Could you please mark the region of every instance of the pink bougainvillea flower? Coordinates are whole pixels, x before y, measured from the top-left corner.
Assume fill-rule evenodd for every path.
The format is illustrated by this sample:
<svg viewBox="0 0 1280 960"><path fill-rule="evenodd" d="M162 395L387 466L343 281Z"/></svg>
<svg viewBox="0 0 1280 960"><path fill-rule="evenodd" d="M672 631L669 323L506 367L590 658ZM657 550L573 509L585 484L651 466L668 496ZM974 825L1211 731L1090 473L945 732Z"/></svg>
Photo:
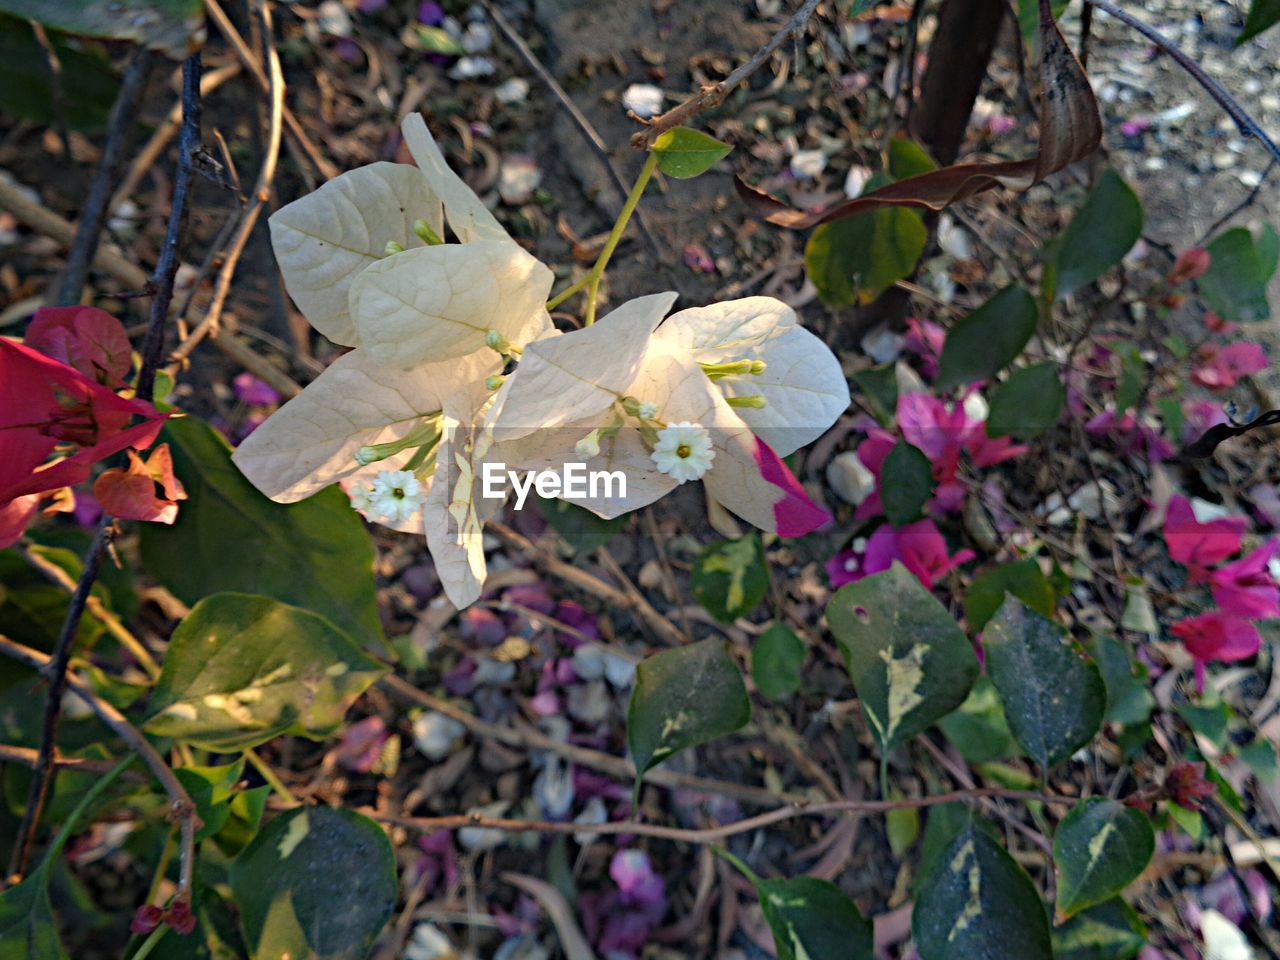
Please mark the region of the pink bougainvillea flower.
<svg viewBox="0 0 1280 960"><path fill-rule="evenodd" d="M97 383L116 388L122 387L132 364L131 346L126 331L118 319L101 309L83 306L49 307L37 310L24 335L24 345L65 364Z"/></svg>
<svg viewBox="0 0 1280 960"><path fill-rule="evenodd" d="M1272 540L1241 559L1222 565L1208 574L1215 602L1226 613L1246 619L1266 619L1280 617L1280 588L1270 570L1270 563L1280 552L1280 540Z"/></svg>
<svg viewBox="0 0 1280 960"><path fill-rule="evenodd" d="M837 589L844 585L860 579L866 575L864 568L864 551L858 550L855 545L838 553L825 562L825 567L831 587Z"/></svg>
<svg viewBox="0 0 1280 960"><path fill-rule="evenodd" d="M881 526L868 539L862 573L865 576L888 570L895 560L901 562L927 588L931 588L938 579L951 570L975 557L974 551L964 548L953 555L949 555L945 539L931 520L926 519L895 529L887 524Z"/></svg>
<svg viewBox="0 0 1280 960"><path fill-rule="evenodd" d="M1204 318L1204 323L1207 330L1214 333L1225 335L1236 331L1239 327L1238 323L1231 322L1224 319L1212 311L1206 311Z"/></svg>
<svg viewBox="0 0 1280 960"><path fill-rule="evenodd" d="M931 379L937 375L938 367L945 338L945 330L934 322L909 316L906 320L907 332L903 340L903 348L921 358L921 370L927 378Z"/></svg>
<svg viewBox="0 0 1280 960"><path fill-rule="evenodd" d="M1206 664L1211 661L1230 662L1246 659L1255 655L1260 647L1261 639L1257 629L1247 621L1224 613L1214 611L1186 618L1173 624L1170 628L1171 632L1180 639L1195 662L1196 685L1198 690L1203 690Z"/></svg>
<svg viewBox="0 0 1280 960"><path fill-rule="evenodd" d="M0 549L3 549L18 541L30 521L34 516L42 498L42 494L32 494L13 499L8 503L0 507Z"/></svg>
<svg viewBox="0 0 1280 960"><path fill-rule="evenodd" d="M1174 264L1167 277L1167 282L1171 285L1177 285L1186 281L1196 279L1205 274L1211 264L1211 255L1204 247L1191 247L1178 254Z"/></svg>
<svg viewBox="0 0 1280 960"><path fill-rule="evenodd" d="M1247 520L1244 516L1221 517L1203 523L1196 519L1191 502L1181 495L1175 495L1169 499L1163 533L1170 558L1190 568L1193 580L1203 580L1208 568L1220 563L1239 551Z"/></svg>
<svg viewBox="0 0 1280 960"><path fill-rule="evenodd" d="M1196 351L1197 359L1192 371L1193 383L1212 389L1226 389L1235 386L1240 377L1256 373L1266 368L1269 363L1261 344L1247 342L1237 342L1223 346L1208 344L1203 345Z"/></svg>
<svg viewBox="0 0 1280 960"><path fill-rule="evenodd" d="M130 462L127 468L113 468L102 473L94 483L94 495L105 511L120 518L173 524L178 514L178 501L186 498L186 492L174 473L171 453L167 444L161 444L144 460L132 450L127 451Z"/></svg>
<svg viewBox="0 0 1280 960"><path fill-rule="evenodd" d="M1182 404L1183 423L1178 438L1185 443L1197 439L1213 426L1229 422L1221 403L1204 400L1187 401Z"/></svg>
<svg viewBox="0 0 1280 960"><path fill-rule="evenodd" d="M91 463L129 447L144 448L153 442L166 417L146 402L123 398L77 371L26 346L0 337L0 507L21 496L72 486L87 479ZM68 446L65 457L46 463L61 443ZM136 416L142 422L130 425Z"/></svg>

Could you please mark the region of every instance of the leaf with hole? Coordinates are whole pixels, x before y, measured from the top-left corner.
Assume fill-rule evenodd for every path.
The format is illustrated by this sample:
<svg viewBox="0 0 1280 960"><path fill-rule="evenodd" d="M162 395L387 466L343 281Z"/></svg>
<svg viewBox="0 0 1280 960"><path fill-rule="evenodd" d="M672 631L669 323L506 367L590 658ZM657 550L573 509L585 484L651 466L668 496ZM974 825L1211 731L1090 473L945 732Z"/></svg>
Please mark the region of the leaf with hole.
<svg viewBox="0 0 1280 960"><path fill-rule="evenodd" d="M711 639L661 652L639 662L628 709L627 724L628 743L637 771L636 790L645 772L679 751L702 744L740 729L749 721L751 712L749 699L738 667L722 640Z"/></svg>
<svg viewBox="0 0 1280 960"><path fill-rule="evenodd" d="M883 461L881 469L880 498L885 516L895 528L914 522L922 517L925 504L933 494L934 482L932 465L926 454L913 445L903 440L895 444Z"/></svg>
<svg viewBox="0 0 1280 960"><path fill-rule="evenodd" d="M1155 837L1150 821L1142 811L1108 798L1092 798L1080 802L1063 818L1054 835L1053 855L1058 877L1056 902L1058 914L1064 918L1109 899L1119 893L1142 873L1154 852Z"/></svg>
<svg viewBox="0 0 1280 960"><path fill-rule="evenodd" d="M989 379L1017 358L1036 330L1039 319L1039 308L1031 294L1020 286L1009 286L1002 289L975 310L952 325L947 332L940 360L936 389L945 390L977 381Z"/></svg>
<svg viewBox="0 0 1280 960"><path fill-rule="evenodd" d="M691 577L691 591L700 604L719 621L729 623L750 613L764 597L768 590L768 574L762 546L758 535L753 532L737 540L729 540L706 546L694 561Z"/></svg>
<svg viewBox="0 0 1280 960"><path fill-rule="evenodd" d="M1066 229L1046 252L1046 286L1057 298L1073 293L1096 280L1121 261L1142 235L1143 209L1135 193L1113 168L1108 168L1101 176Z"/></svg>
<svg viewBox="0 0 1280 960"><path fill-rule="evenodd" d="M921 960L1052 960L1049 925L1038 892L1029 877L992 835L989 825L972 814L947 846L935 854L919 886L912 915L912 931Z"/></svg>
<svg viewBox="0 0 1280 960"><path fill-rule="evenodd" d="M895 562L891 569L844 586L831 598L826 611L829 627L838 642L864 712L884 754L927 728L964 702L979 673L979 665L969 641L943 605L901 563Z"/></svg>
<svg viewBox="0 0 1280 960"><path fill-rule="evenodd" d="M147 731L213 751L230 752L251 748L286 732L318 740L327 737L339 726L352 702L387 670L365 654L327 620L311 612L256 595L222 593L200 601L174 631L152 698Z"/></svg>
<svg viewBox="0 0 1280 960"><path fill-rule="evenodd" d="M1028 755L1044 769L1056 765L1090 742L1101 726L1106 704L1106 688L1098 667L1061 626L1035 612L1014 597L1008 597L982 633L987 671L1000 697L1011 732Z"/></svg>
<svg viewBox="0 0 1280 960"><path fill-rule="evenodd" d="M210 594L227 591L263 594L325 616L366 648L384 643L377 607L371 539L345 494L335 486L296 504L278 504L262 496L231 461L227 443L209 426L191 417L167 423L161 438L170 442L176 473L189 494L174 525L141 524L141 554L147 571L189 606Z"/></svg>
<svg viewBox="0 0 1280 960"><path fill-rule="evenodd" d="M752 648L751 666L753 679L760 692L771 699L783 699L799 689L801 679L800 670L805 658L805 645L784 623L774 622L757 637Z"/></svg>
<svg viewBox="0 0 1280 960"><path fill-rule="evenodd" d="M1021 440L1031 439L1051 429L1058 423L1065 405L1066 395L1057 364L1046 362L1016 369L990 394L986 433L992 438L1011 436Z"/></svg>
<svg viewBox="0 0 1280 960"><path fill-rule="evenodd" d="M705 172L725 157L732 151L732 147L703 132L683 127L677 127L661 134L654 142L652 150L658 157L658 168L665 174L680 180L695 177Z"/></svg>
<svg viewBox="0 0 1280 960"><path fill-rule="evenodd" d="M320 805L292 809L271 820L230 867L230 887L240 911L242 929L252 957L302 960L363 960L391 915L397 899L396 863L392 847L382 828L372 820L351 811Z"/></svg>

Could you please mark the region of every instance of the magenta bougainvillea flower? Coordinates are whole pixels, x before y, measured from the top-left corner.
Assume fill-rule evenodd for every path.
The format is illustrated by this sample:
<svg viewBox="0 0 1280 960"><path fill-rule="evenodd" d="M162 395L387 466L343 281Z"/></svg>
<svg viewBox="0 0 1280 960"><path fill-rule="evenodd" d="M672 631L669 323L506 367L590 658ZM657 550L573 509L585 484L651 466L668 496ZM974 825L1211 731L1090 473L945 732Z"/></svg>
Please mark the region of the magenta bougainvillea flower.
<svg viewBox="0 0 1280 960"><path fill-rule="evenodd" d="M1204 522L1197 521L1190 501L1179 494L1169 499L1163 534L1171 558L1189 568L1192 579L1198 581L1205 579L1208 568L1222 562L1239 551L1248 520L1242 516L1223 517Z"/></svg>
<svg viewBox="0 0 1280 960"><path fill-rule="evenodd" d="M1215 602L1226 613L1246 619L1264 619L1280 617L1280 588L1270 570L1270 564L1280 553L1280 540L1273 540L1240 559L1220 566L1208 575Z"/></svg>
<svg viewBox="0 0 1280 960"><path fill-rule="evenodd" d="M1198 348L1191 376L1194 383L1212 389L1227 389L1235 386L1240 377L1259 372L1268 366L1267 355L1260 344L1248 342L1237 342L1228 345L1205 344Z"/></svg>
<svg viewBox="0 0 1280 960"><path fill-rule="evenodd" d="M187 498L186 492L174 473L171 453L167 443L156 447L145 461L131 449L127 451L130 463L127 468L112 468L101 474L94 483L94 496L106 512L120 518L171 524L177 519L179 501Z"/></svg>
<svg viewBox="0 0 1280 960"><path fill-rule="evenodd" d="M868 540L863 568L863 576L888 570L895 560L901 562L927 588L931 588L937 580L951 570L975 557L975 552L967 548L950 555L945 540L932 520L925 519L895 529L887 524L877 529Z"/></svg>
<svg viewBox="0 0 1280 960"><path fill-rule="evenodd" d="M120 321L101 309L83 306L43 308L37 311L24 333L24 345L69 366L93 381L116 389L124 386L124 379L132 365L131 345Z"/></svg>
<svg viewBox="0 0 1280 960"><path fill-rule="evenodd" d="M1196 279L1206 273L1211 263L1211 255L1204 247L1192 247L1179 253L1172 268L1167 277L1167 282L1171 285L1177 285L1186 281Z"/></svg>
<svg viewBox="0 0 1280 960"><path fill-rule="evenodd" d="M1180 639L1195 662L1196 685L1198 690L1203 690L1206 665L1210 662L1231 662L1250 658L1257 653L1261 640L1257 629L1246 620L1216 611L1212 611L1181 620L1171 626L1170 631Z"/></svg>

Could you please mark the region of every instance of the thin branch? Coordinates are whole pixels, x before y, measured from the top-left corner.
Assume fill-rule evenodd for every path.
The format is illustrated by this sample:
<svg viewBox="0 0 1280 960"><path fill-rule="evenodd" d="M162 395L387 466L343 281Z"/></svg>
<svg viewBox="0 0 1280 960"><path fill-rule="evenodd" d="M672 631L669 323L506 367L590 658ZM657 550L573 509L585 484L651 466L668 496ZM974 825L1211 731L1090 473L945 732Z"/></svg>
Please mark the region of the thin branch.
<svg viewBox="0 0 1280 960"><path fill-rule="evenodd" d="M1086 0L1087 4L1094 6L1137 31L1166 53L1195 79L1234 121L1243 136L1257 138L1275 159L1280 160L1280 148L1229 92L1216 80L1208 75L1198 63L1159 32L1106 0Z"/></svg>
<svg viewBox="0 0 1280 960"><path fill-rule="evenodd" d="M270 105L266 148L253 191L226 252L215 282L210 302L201 321L171 354L168 371L174 375L198 344L207 337L217 338L219 323L237 266L262 211L270 201L278 161L282 130L284 84L279 58L274 46L270 16L265 4L255 4L258 14L263 21L262 34L265 57L268 65Z"/></svg>
<svg viewBox="0 0 1280 960"><path fill-rule="evenodd" d="M647 149L665 131L683 124L703 110L720 104L730 92L746 80L769 59L787 38L801 32L820 0L806 0L781 29L744 64L733 71L722 81L705 86L682 103L648 122L646 128L634 134L630 144L637 149Z"/></svg>
<svg viewBox="0 0 1280 960"><path fill-rule="evenodd" d="M77 228L64 269L55 286L52 302L63 307L79 303L90 265L93 260L108 211L108 203L123 160L129 133L137 119L137 107L151 66L151 52L141 47L134 55L126 71L110 115L106 138L89 192L81 209Z"/></svg>
<svg viewBox="0 0 1280 960"><path fill-rule="evenodd" d="M431 817L407 817L387 815L367 809L363 813L378 821L412 829L430 832L438 829L481 828L512 832L627 834L698 844L715 843L731 837L799 817L847 814L879 814L902 809L919 809L947 803L999 798L1051 804L1075 805L1080 798L1004 788L975 788L927 796L889 800L843 800L806 803L793 803L747 818L710 828L688 829L638 822L633 820L592 824L558 821L542 821L495 818L472 814Z"/></svg>
<svg viewBox="0 0 1280 960"><path fill-rule="evenodd" d="M106 774L116 767L115 762L97 760L83 757L70 757L57 753L54 758L54 764L60 770L85 773ZM0 744L0 763L14 763L34 770L39 762L39 751L29 747L7 744ZM149 783L149 777L140 770L125 770L121 775L121 779L136 783Z"/></svg>
<svg viewBox="0 0 1280 960"><path fill-rule="evenodd" d="M1280 161L1280 158L1272 156L1266 167L1259 176L1259 180L1242 200L1222 214L1210 227L1206 229L1196 242L1196 246L1201 246L1214 234L1229 221L1249 207L1255 202L1268 178Z"/></svg>
<svg viewBox="0 0 1280 960"><path fill-rule="evenodd" d="M512 25L490 0L481 0L487 13L507 41L516 51L543 84L547 87L606 169L613 184L618 193L620 202L625 202L629 192L629 187L613 163L608 147L594 127L547 68L543 65ZM637 210L635 214L639 228L655 254L661 256L662 249L650 229L642 211Z"/></svg>
<svg viewBox="0 0 1280 960"><path fill-rule="evenodd" d="M173 771L147 739L114 707L96 695L91 687L75 674L68 672L65 676L66 689L74 694L134 752L140 756L164 790L170 802L169 818L180 822L181 844L179 879L177 897L184 899L189 897L194 861L194 838L198 825L195 805ZM47 671L53 661L49 655L21 645L0 634L0 653L43 672Z"/></svg>

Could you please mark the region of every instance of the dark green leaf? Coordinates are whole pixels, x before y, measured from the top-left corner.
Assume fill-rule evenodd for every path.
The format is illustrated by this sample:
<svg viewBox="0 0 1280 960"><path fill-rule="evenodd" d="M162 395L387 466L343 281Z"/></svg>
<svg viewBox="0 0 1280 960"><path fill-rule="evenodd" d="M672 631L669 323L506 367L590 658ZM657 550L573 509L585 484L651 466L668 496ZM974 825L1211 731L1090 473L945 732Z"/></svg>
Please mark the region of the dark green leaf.
<svg viewBox="0 0 1280 960"><path fill-rule="evenodd" d="M1131 343L1113 344L1113 348L1120 358L1122 366L1121 377L1116 389L1115 400L1115 412L1122 413L1133 407L1141 399L1146 377L1146 365L1137 347Z"/></svg>
<svg viewBox="0 0 1280 960"><path fill-rule="evenodd" d="M879 366L857 371L853 376L856 383L862 389L864 397L872 413L880 424L887 427L892 425L896 412L898 393L896 366L893 361Z"/></svg>
<svg viewBox="0 0 1280 960"><path fill-rule="evenodd" d="M203 41L204 31L201 0L0 0L0 10L25 19L34 19L51 28L81 35L134 41L164 52L175 59L182 59Z"/></svg>
<svg viewBox="0 0 1280 960"><path fill-rule="evenodd" d="M1110 635L1093 635L1086 646L1102 672L1107 691L1107 704L1105 722L1128 725L1146 723L1156 702L1148 687L1145 667L1138 667L1133 661L1123 642Z"/></svg>
<svg viewBox="0 0 1280 960"><path fill-rule="evenodd" d="M987 434L991 437L1012 436L1021 440L1033 438L1054 427L1061 416L1066 397L1058 366L1053 363L1042 363L1013 370L1006 380L997 386L990 398L990 410L986 425Z"/></svg>
<svg viewBox="0 0 1280 960"><path fill-rule="evenodd" d="M936 389L945 390L991 377L1017 358L1035 331L1039 320L1039 309L1033 296L1020 286L1004 287L977 309L957 322L948 330L941 357Z"/></svg>
<svg viewBox="0 0 1280 960"><path fill-rule="evenodd" d="M1265 320L1271 316L1266 289L1276 268L1275 255L1276 235L1270 226L1265 226L1258 242L1246 227L1232 228L1213 239L1205 248L1212 257L1208 271L1195 282L1209 308L1226 320L1247 322Z"/></svg>
<svg viewBox="0 0 1280 960"><path fill-rule="evenodd" d="M564 500L538 497L539 506L548 523L566 542L575 554L589 555L608 542L629 523L629 516L625 514L611 519L605 519L575 504Z"/></svg>
<svg viewBox="0 0 1280 960"><path fill-rule="evenodd" d="M1231 708L1222 700L1211 704L1182 704L1176 707L1176 711L1194 732L1206 738L1217 747L1224 749L1227 745L1227 736L1230 722L1233 716Z"/></svg>
<svg viewBox="0 0 1280 960"><path fill-rule="evenodd" d="M175 769L174 773L196 805L198 818L202 824L196 835L196 842L201 841L220 831L230 816L230 803L235 785L243 772L244 758L238 758L233 763L217 766L192 766Z"/></svg>
<svg viewBox="0 0 1280 960"><path fill-rule="evenodd" d="M756 880L756 886L763 914L773 934L778 960L800 960L837 957L843 960L873 960L873 923L862 916L850 898L834 883L814 877L796 877L789 879Z"/></svg>
<svg viewBox="0 0 1280 960"><path fill-rule="evenodd" d="M729 623L751 612L768 591L768 576L762 547L758 535L753 532L739 539L715 543L704 548L695 561L691 576L691 590L698 602L718 620Z"/></svg>
<svg viewBox="0 0 1280 960"><path fill-rule="evenodd" d="M899 180L930 172L937 169L937 165L922 147L913 140L901 136L890 139L888 153L888 171L893 180Z"/></svg>
<svg viewBox="0 0 1280 960"><path fill-rule="evenodd" d="M1035 0L1017 0L1018 22L1020 32L1024 42L1028 44L1034 44L1037 39L1040 22L1039 3ZM1069 0L1053 0L1051 6L1054 18L1060 17L1069 4Z"/></svg>
<svg viewBox="0 0 1280 960"><path fill-rule="evenodd" d="M781 699L795 692L800 686L800 670L805 657L805 645L784 623L774 622L755 640L752 650L752 676L757 687L763 695L772 699Z"/></svg>
<svg viewBox="0 0 1280 960"><path fill-rule="evenodd" d="M914 271L927 241L928 233L919 214L914 209L886 208L821 225L811 235L805 249L806 269L824 303L834 306L864 305L872 302L897 281L908 276Z"/></svg>
<svg viewBox="0 0 1280 960"><path fill-rule="evenodd" d="M52 125L56 119L52 83L46 56L28 23L0 15L0 89L5 92L0 111L43 126ZM63 94L63 114L69 127L87 133L97 133L105 127L118 89L118 83L107 59L96 51L74 49L56 34L48 38L61 66L61 83Z"/></svg>
<svg viewBox="0 0 1280 960"><path fill-rule="evenodd" d="M1019 751L1010 731L996 692L986 675L980 676L961 707L939 720L939 725L949 741L954 744L969 763L980 764L1019 755Z"/></svg>
<svg viewBox="0 0 1280 960"><path fill-rule="evenodd" d="M1088 743L1100 728L1106 704L1106 691L1101 672L1059 625L1028 608L1018 599L1010 596L987 625L983 635L987 672L999 694L1011 732L1026 752L1043 768L1057 764Z"/></svg>
<svg viewBox="0 0 1280 960"><path fill-rule="evenodd" d="M252 957L300 960L363 960L391 914L397 898L396 864L391 844L376 822L348 810L319 805L291 809L268 823L230 868L230 887L240 911L243 929Z"/></svg>
<svg viewBox="0 0 1280 960"><path fill-rule="evenodd" d="M349 639L321 616L265 597L227 593L214 595L198 603L173 633L152 699L146 730L215 751L228 752L251 748L286 732L320 740L336 730L353 700L386 671L382 665L360 651Z"/></svg>
<svg viewBox="0 0 1280 960"><path fill-rule="evenodd" d="M972 813L968 822L934 861L929 872L921 880L912 917L912 931L921 960L1052 960L1048 922L1039 896L1029 877Z"/></svg>
<svg viewBox="0 0 1280 960"><path fill-rule="evenodd" d="M1280 19L1280 0L1252 0L1246 20L1243 32L1237 41L1237 45L1242 44L1275 25Z"/></svg>
<svg viewBox="0 0 1280 960"><path fill-rule="evenodd" d="M1049 267L1053 274L1052 289L1058 297L1075 292L1098 278L1110 268L1120 262L1141 236L1143 221L1143 211L1137 196L1114 169L1108 168L1100 177L1084 203L1051 251Z"/></svg>
<svg viewBox="0 0 1280 960"><path fill-rule="evenodd" d="M325 616L365 648L384 643L377 607L371 539L345 494L336 485L296 504L278 504L261 495L231 462L227 444L211 427L191 417L169 422L160 438L171 443L176 473L189 494L172 526L152 523L140 525L141 551L146 570L189 606L211 593L234 591L267 595Z"/></svg>
<svg viewBox="0 0 1280 960"><path fill-rule="evenodd" d="M664 174L679 179L688 179L702 174L729 154L733 148L703 132L683 127L677 127L663 133L655 141L651 150L658 155L658 167Z"/></svg>
<svg viewBox="0 0 1280 960"><path fill-rule="evenodd" d="M895 528L921 519L924 506L932 494L934 488L932 465L928 457L919 449L903 440L895 444L883 461L881 472L880 494L884 515Z"/></svg>
<svg viewBox="0 0 1280 960"><path fill-rule="evenodd" d="M830 630L837 639L864 712L884 752L928 728L964 701L980 670L969 640L939 601L902 565L896 561L891 569L842 587L829 602L826 613Z"/></svg>
<svg viewBox="0 0 1280 960"><path fill-rule="evenodd" d="M1083 911L1052 931L1052 938L1055 960L1131 960L1146 942L1146 929L1134 911L1121 898L1114 898Z"/></svg>
<svg viewBox="0 0 1280 960"><path fill-rule="evenodd" d="M1108 798L1093 798L1077 803L1062 820L1054 834L1054 860L1058 875L1057 894L1057 909L1060 916L1068 917L1087 907L1100 903L1119 893L1145 869L1154 851L1155 837L1150 821L1141 811Z"/></svg>
<svg viewBox="0 0 1280 960"><path fill-rule="evenodd" d="M627 730L628 742L637 771L637 784L646 771L677 752L717 738L742 728L750 720L750 702L738 667L721 640L711 639L664 651L645 659L637 665L635 682L628 709Z"/></svg>
<svg viewBox="0 0 1280 960"><path fill-rule="evenodd" d="M1006 593L1014 595L1034 610L1046 616L1053 616L1056 608L1055 592L1034 557L985 569L975 579L964 596L964 607L969 630L975 634L980 632L1004 601Z"/></svg>

